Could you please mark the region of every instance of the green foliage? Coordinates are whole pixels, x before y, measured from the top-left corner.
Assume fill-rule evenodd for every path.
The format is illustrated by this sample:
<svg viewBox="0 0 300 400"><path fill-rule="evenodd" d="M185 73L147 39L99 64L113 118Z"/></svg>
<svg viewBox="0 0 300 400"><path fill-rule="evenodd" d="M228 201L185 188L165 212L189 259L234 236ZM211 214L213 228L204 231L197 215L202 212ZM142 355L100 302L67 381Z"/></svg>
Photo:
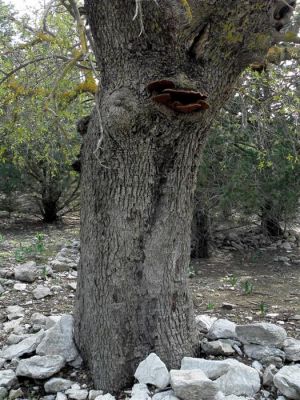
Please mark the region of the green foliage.
<svg viewBox="0 0 300 400"><path fill-rule="evenodd" d="M215 215L228 215L232 213L243 218L248 218L256 215L262 218L269 217L275 220L282 220L287 222L293 219L297 212L300 189L299 124L299 86L294 83L299 81L300 72L298 64L291 63L273 68L262 74L249 71L243 78L243 85L233 99L223 111L214 127L208 141L202 163L200 167L199 188L204 204Z"/></svg>
<svg viewBox="0 0 300 400"><path fill-rule="evenodd" d="M254 287L253 283L248 280L247 280L242 283L242 289L245 295L251 295L253 292Z"/></svg>
<svg viewBox="0 0 300 400"><path fill-rule="evenodd" d="M207 310L211 310L210 311L215 309L215 304L211 302L208 302L207 306Z"/></svg>
<svg viewBox="0 0 300 400"><path fill-rule="evenodd" d="M266 303L262 302L259 305L259 310L261 315L264 316L265 316L266 313L268 308Z"/></svg>
<svg viewBox="0 0 300 400"><path fill-rule="evenodd" d="M38 233L32 241L32 243L28 245L24 245L23 243L19 243L19 245L14 251L14 257L16 262L20 263L25 262L27 258L28 259L44 253L45 249L45 241L44 236L42 233Z"/></svg>
<svg viewBox="0 0 300 400"><path fill-rule="evenodd" d="M80 151L80 140L75 128L77 120L90 112L96 87L95 81L88 63L83 58L75 22L62 6L56 5L47 14L46 27L43 19L44 9L33 19L24 16L23 21L11 22L12 28L7 38L6 50L0 57L4 77L0 89L1 104L0 119L0 161L5 162L9 160L21 173L22 181L38 205L44 217L52 204L54 214L61 214L72 207L73 201L77 199L78 175L73 171L71 166ZM76 63L81 64L80 68L76 68ZM13 10L5 10L12 14Z"/></svg>

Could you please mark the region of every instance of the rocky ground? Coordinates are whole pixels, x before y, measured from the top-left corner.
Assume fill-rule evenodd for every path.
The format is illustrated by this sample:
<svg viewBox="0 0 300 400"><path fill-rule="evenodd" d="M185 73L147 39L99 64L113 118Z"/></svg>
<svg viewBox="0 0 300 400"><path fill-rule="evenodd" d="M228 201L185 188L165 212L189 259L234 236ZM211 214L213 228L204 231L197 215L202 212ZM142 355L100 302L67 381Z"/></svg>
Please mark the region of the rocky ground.
<svg viewBox="0 0 300 400"><path fill-rule="evenodd" d="M199 336L201 343L201 359L183 361L184 371L196 368L196 372L171 372L167 385L163 386L137 375L138 384L131 395L134 400L144 400L151 399L158 400L229 399L282 399L281 392L288 398L300 400L300 342L296 340L300 335L300 254L297 235L293 233L280 242L269 243L260 238L254 242L237 235L219 238L211 259L192 262L188 272L197 316ZM34 220L0 220L0 350L0 399L7 398L58 400L71 399L86 399L109 400L113 398L94 391L87 371L82 367L72 339L72 313L77 274L76 267L79 258L78 219L73 217L61 225L46 227ZM256 322L271 322L264 331L255 332L249 340L236 329L235 323L239 325L252 324ZM203 358L215 363L221 359L226 361L219 372L212 376L199 361ZM149 363L144 374L155 375L157 357ZM237 371L242 371L240 381L253 383L236 385L235 389L229 389L237 379ZM168 387L170 381L173 392L154 393ZM203 397L203 386L210 388L207 397ZM210 366L219 370L219 363ZM123 399L130 392L121 394ZM264 340L267 334L269 346ZM210 329L215 329L217 333L212 334ZM229 356L237 361L228 361ZM204 386L198 382L207 381ZM62 354L66 350L67 357Z"/></svg>

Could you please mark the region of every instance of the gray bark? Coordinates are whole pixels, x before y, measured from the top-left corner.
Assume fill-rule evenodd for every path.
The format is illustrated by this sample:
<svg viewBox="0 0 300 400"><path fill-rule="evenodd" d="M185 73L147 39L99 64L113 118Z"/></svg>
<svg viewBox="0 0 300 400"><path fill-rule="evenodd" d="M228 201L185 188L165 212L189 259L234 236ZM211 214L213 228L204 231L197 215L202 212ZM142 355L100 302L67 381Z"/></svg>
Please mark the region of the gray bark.
<svg viewBox="0 0 300 400"><path fill-rule="evenodd" d="M182 356L192 355L194 351L193 311L188 289L187 272L190 256L190 236L193 196L199 159L208 129L221 106L226 102L241 72L250 62L264 54L271 41L273 1L214 0L210 1L190 0L194 19L189 22L179 0L158 1L159 5L150 0L142 2L145 33L140 36L140 20L132 21L135 10L135 0L86 0L85 5L96 48L96 57L101 73L102 84L98 98L99 105L92 115L87 133L84 137L81 161L82 174L81 179L82 208L81 215L81 258L75 317L76 321L75 332L77 344L92 373L96 388L112 391L116 391L130 383L138 363L151 352L156 352L169 367L178 368ZM208 92L209 110L186 114L180 114L152 101L145 88L150 81L163 78L173 80L178 87L191 88Z"/></svg>

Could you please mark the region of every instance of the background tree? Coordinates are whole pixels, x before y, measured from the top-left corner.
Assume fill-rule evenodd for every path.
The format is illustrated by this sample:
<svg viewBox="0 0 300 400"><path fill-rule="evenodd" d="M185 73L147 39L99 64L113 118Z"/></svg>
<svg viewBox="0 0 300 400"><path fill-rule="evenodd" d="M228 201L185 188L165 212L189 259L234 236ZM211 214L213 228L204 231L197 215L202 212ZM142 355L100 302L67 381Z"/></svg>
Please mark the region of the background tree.
<svg viewBox="0 0 300 400"><path fill-rule="evenodd" d="M285 226L294 219L297 213L300 190L299 135L299 90L297 82L299 81L299 63L294 61L277 66L269 66L267 71L262 74L249 70L244 77L242 85L232 100L221 113L213 128L207 144L199 171L198 191L201 195L201 207L215 219L215 226L219 222L241 219L250 222L254 217L261 226L264 233L270 236L277 236L282 234ZM207 230L214 229L211 225Z"/></svg>
<svg viewBox="0 0 300 400"><path fill-rule="evenodd" d="M201 154L208 130L220 109L228 100L241 73L248 64L261 58L272 44L275 36L293 7L286 7L286 1L223 1L213 2L189 0L187 13L182 1L152 1L112 0L108 2L86 0L85 7L94 40L96 59L101 72L101 88L83 145L82 158L81 263L79 270L76 317L76 341L92 373L96 387L106 390L117 390L128 384L139 361L153 350L171 367L177 367L182 356L194 354L193 315L187 284L186 272L190 257L190 236L194 188Z"/></svg>
<svg viewBox="0 0 300 400"><path fill-rule="evenodd" d="M13 27L11 37L7 37L1 60L2 70L2 98L1 134L2 162L8 159L22 172L22 180L26 184L27 190L35 199L45 222L54 222L63 214L76 206L78 199L79 177L72 169L72 164L79 152L80 140L75 128L76 120L90 111L97 85L94 76L92 64L82 50L83 45L79 39L80 33L73 18L66 10L64 6L53 2L37 15L35 20L24 17L21 21L14 16L13 10L8 11L7 19Z"/></svg>

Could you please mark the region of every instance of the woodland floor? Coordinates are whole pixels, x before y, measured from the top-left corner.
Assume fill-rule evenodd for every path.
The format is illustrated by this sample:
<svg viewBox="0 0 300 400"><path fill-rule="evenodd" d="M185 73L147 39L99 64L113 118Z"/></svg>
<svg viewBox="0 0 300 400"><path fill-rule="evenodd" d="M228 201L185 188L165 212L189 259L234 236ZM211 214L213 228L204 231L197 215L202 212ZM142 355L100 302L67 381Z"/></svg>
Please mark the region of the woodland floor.
<svg viewBox="0 0 300 400"><path fill-rule="evenodd" d="M282 262L273 261L276 256L292 256L296 259L300 259L300 248L296 248L290 253L283 250L274 251L261 249L247 252L213 251L213 256L207 260L192 261L191 266L196 275L190 279L190 283L196 313L207 313L232 320L236 322L246 323L263 320L281 324L295 338L300 338L300 264L287 266ZM10 267L26 261L35 260L39 264L46 264L50 257L54 258L59 250L74 239L79 239L79 217L66 218L63 224L51 225L46 225L33 219L15 218L10 220L6 218L0 218L0 269ZM21 292L12 289L6 294L0 297L0 322L5 317L4 309L10 305L20 305L25 308L28 319L35 312L39 312L49 315L67 313L72 313L75 294L73 289L68 285L73 278L67 273L54 274L52 278L44 278L51 280L50 286L56 285L61 286L61 290L54 295L41 300L35 300L30 290ZM28 253L20 251L30 247L39 233L44 234L43 249L40 253L33 251ZM253 287L249 294L245 293L245 281ZM234 306L232 310L222 308L223 303L230 303ZM3 343L4 337L0 332L0 348Z"/></svg>

